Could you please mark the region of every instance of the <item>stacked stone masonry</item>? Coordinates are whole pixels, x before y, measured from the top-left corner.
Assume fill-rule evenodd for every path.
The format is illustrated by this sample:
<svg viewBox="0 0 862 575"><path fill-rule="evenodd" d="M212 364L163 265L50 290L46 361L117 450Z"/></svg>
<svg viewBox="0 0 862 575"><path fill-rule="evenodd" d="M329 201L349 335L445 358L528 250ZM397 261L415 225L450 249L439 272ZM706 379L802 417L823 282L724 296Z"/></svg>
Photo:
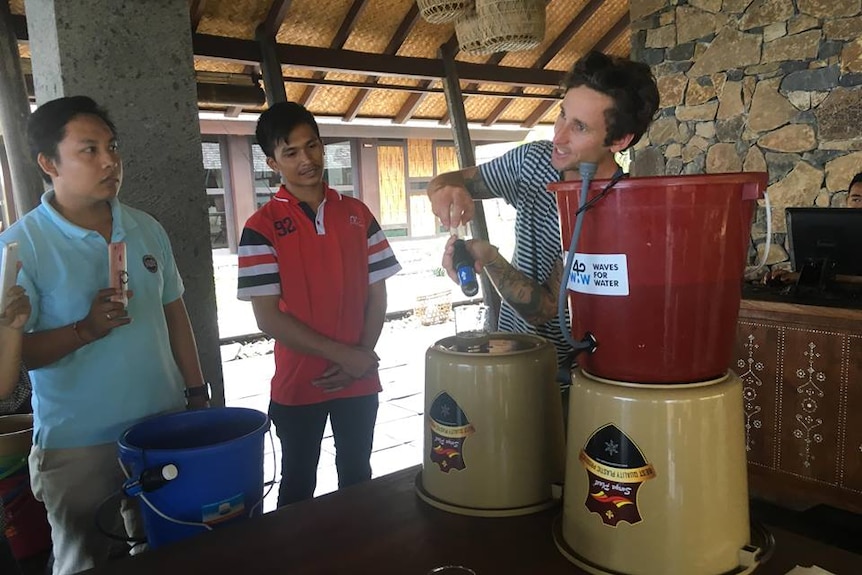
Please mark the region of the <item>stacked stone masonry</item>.
<svg viewBox="0 0 862 575"><path fill-rule="evenodd" d="M789 267L784 208L792 206L844 207L849 180L862 169L862 0L633 0L630 4L632 27L632 58L650 64L657 79L662 103L656 120L634 151L632 169L636 175L668 175L746 171L768 171L774 237L767 261L770 266ZM760 206L752 231L752 260L766 249L766 210Z"/></svg>

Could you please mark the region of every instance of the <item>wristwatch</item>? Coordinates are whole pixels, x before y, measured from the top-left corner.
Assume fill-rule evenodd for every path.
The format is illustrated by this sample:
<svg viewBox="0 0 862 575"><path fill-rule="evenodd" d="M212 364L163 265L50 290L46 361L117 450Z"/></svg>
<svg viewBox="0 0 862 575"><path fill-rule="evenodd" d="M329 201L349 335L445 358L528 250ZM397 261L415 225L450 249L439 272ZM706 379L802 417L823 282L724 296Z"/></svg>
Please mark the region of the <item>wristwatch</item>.
<svg viewBox="0 0 862 575"><path fill-rule="evenodd" d="M203 385L184 388L184 394L186 399L197 398L204 398L208 401L210 400L209 385L208 383L204 383Z"/></svg>

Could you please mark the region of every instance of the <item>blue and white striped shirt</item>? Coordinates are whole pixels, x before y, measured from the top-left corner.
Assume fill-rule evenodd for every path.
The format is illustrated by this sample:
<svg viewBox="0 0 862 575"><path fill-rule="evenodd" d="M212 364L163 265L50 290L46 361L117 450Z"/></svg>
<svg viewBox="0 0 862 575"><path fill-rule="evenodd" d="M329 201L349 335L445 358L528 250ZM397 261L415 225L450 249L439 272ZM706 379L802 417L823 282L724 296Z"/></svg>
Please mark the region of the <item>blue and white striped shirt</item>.
<svg viewBox="0 0 862 575"><path fill-rule="evenodd" d="M553 145L550 141L538 141L522 145L495 159L478 167L490 193L502 198L517 210L515 225L515 248L512 265L541 284L547 282L553 268L562 253L558 213L555 196L546 189L549 183L559 181L562 176L551 164ZM526 321L504 300L501 305L498 330L508 332L534 334L545 338L555 346L559 367L567 366L572 349L563 337L558 317L540 326L532 326Z"/></svg>

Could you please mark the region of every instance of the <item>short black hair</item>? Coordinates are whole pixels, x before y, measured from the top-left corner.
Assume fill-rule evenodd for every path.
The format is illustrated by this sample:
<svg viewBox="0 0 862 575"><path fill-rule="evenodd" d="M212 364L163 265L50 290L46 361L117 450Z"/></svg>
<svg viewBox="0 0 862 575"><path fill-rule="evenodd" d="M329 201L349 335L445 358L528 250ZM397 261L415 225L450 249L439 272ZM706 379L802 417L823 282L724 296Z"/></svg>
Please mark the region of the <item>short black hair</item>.
<svg viewBox="0 0 862 575"><path fill-rule="evenodd" d="M597 51L590 51L578 60L564 78L562 86L565 91L581 86L585 86L608 96L613 100L614 106L606 112L607 133L604 144L608 145L629 134L634 134L630 146L635 145L646 131L654 117L659 105L659 93L655 79L649 65L622 58L609 56Z"/></svg>
<svg viewBox="0 0 862 575"><path fill-rule="evenodd" d="M853 178L848 186L848 191L855 185L861 183L862 183L862 172L858 172Z"/></svg>
<svg viewBox="0 0 862 575"><path fill-rule="evenodd" d="M28 144L32 159L38 164L38 156L42 154L55 161L58 155L58 145L64 138L66 134L66 125L75 117L81 115L93 115L102 120L116 137L116 128L105 110L92 99L86 96L71 96L48 101L37 108L29 117L27 124ZM46 182L51 182L50 177L42 171L42 175Z"/></svg>
<svg viewBox="0 0 862 575"><path fill-rule="evenodd" d="M274 104L260 115L257 124L255 133L257 142L267 157L273 157L275 147L282 141L286 141L294 129L300 125L309 125L320 139L320 134L318 125L314 117L305 107L298 103L289 101Z"/></svg>

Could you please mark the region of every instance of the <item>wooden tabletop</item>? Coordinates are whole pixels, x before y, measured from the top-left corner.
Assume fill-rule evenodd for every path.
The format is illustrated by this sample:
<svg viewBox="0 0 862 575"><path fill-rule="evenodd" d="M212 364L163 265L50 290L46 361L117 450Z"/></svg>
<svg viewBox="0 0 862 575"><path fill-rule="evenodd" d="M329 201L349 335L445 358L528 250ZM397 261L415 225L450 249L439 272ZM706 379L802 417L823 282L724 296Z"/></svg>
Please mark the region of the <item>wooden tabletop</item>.
<svg viewBox="0 0 862 575"><path fill-rule="evenodd" d="M316 499L296 504L251 520L229 525L187 540L112 563L89 573L135 575L208 573L334 575L348 574L401 575L424 575L434 567L450 564L469 566L479 575L575 575L584 573L558 553L551 534L551 525L560 509L514 518L474 518L443 512L425 504L413 493L418 466ZM784 575L795 566L816 564L838 575L862 574L862 557L767 525L776 541L774 556L756 571L757 575Z"/></svg>

